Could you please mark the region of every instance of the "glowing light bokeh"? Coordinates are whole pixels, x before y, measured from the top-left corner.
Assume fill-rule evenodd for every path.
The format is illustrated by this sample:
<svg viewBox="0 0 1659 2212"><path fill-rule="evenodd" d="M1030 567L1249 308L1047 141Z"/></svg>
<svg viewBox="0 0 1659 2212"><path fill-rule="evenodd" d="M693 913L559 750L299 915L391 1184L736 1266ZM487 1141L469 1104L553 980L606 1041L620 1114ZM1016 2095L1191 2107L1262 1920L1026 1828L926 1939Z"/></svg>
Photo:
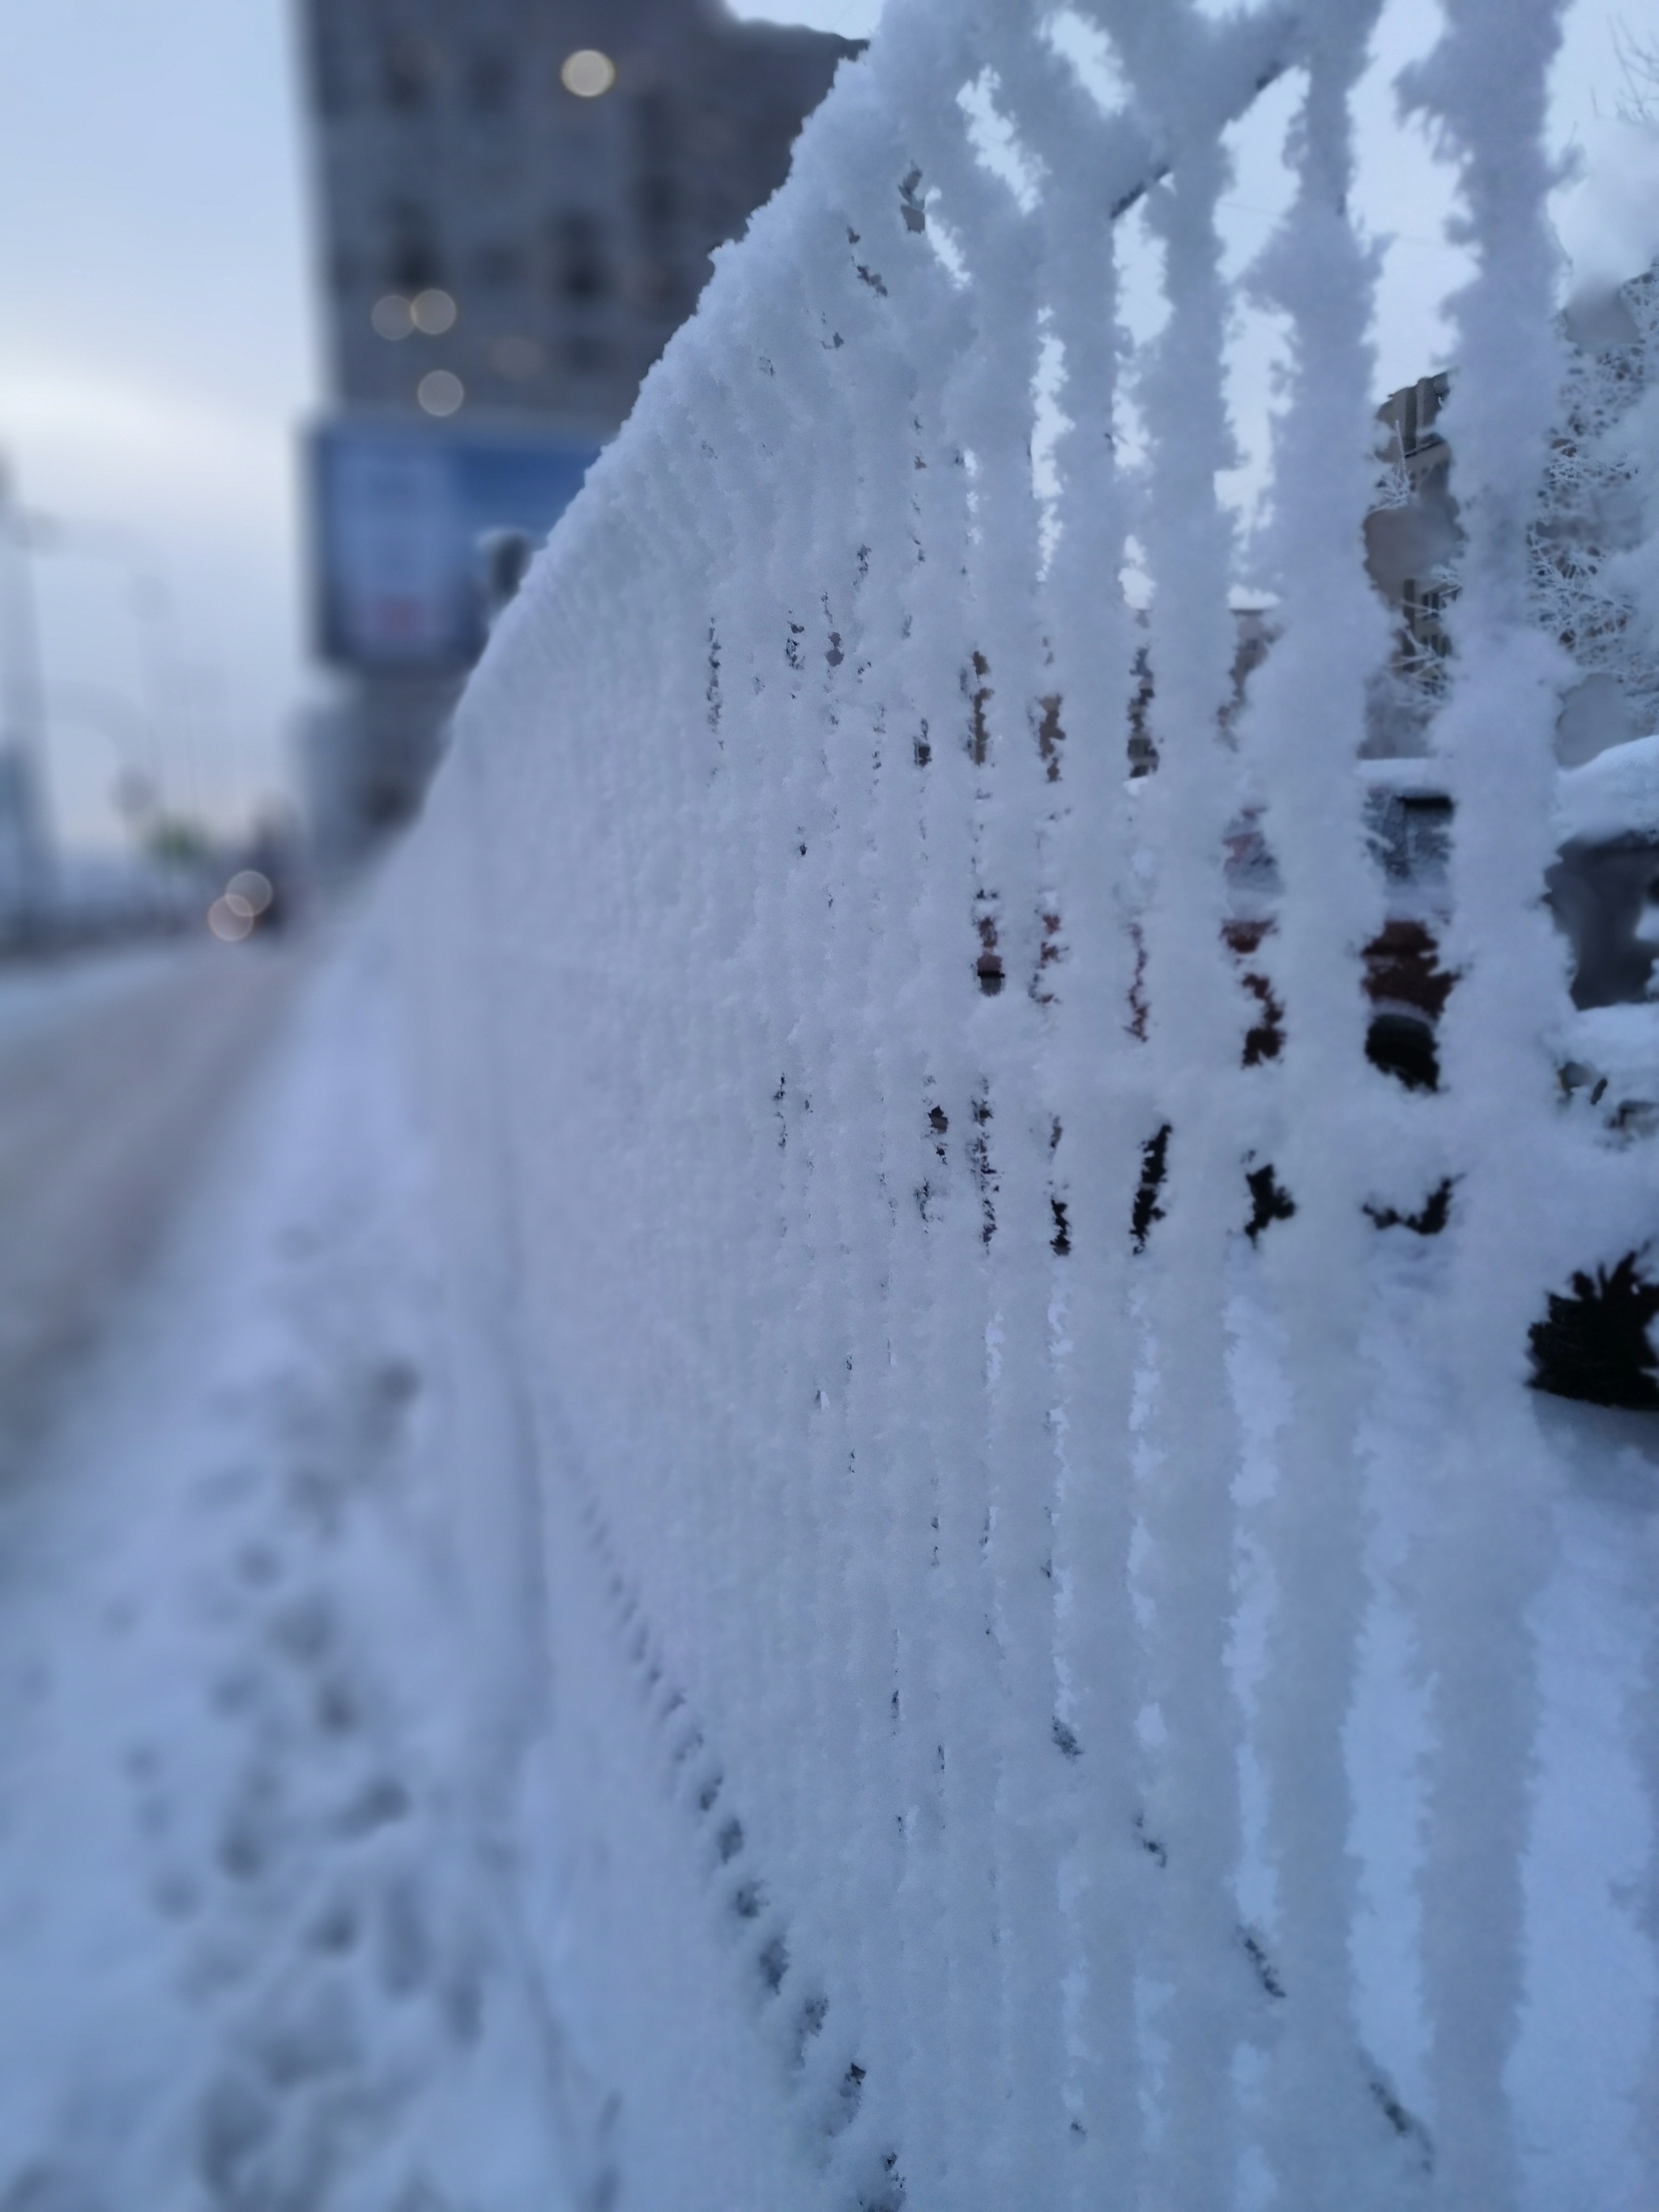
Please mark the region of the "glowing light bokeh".
<svg viewBox="0 0 1659 2212"><path fill-rule="evenodd" d="M599 50L582 48L568 54L561 67L560 78L565 88L576 97L586 100L599 98L611 90L617 81L617 67L610 57Z"/></svg>

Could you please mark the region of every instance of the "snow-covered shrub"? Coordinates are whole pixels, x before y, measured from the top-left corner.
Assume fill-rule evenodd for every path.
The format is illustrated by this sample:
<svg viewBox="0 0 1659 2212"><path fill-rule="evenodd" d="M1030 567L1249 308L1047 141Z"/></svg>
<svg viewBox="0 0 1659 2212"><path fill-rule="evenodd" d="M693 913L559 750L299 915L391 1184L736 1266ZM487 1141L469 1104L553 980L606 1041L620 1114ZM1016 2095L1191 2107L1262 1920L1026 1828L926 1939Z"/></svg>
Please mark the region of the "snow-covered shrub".
<svg viewBox="0 0 1659 2212"><path fill-rule="evenodd" d="M1454 674L1434 729L1456 804L1441 1091L1412 1096L1367 1064L1360 956L1382 913L1355 763L1389 626L1361 558L1374 475L1370 254L1349 219L1350 109L1376 0L1316 0L1224 18L1190 0L891 0L878 36L804 134L789 185L733 250L495 633L399 887L453 1264L459 1520L562 2065L593 2081L595 2200L658 2207L1224 2207L1514 2202L1523 1959L1541 1942L1525 1887L1540 1693L1528 1612L1547 1571L1547 1474L1525 1387L1528 1333L1550 1283L1622 1249L1630 1186L1555 1099L1547 1031L1565 1002L1560 955L1541 906L1564 659L1532 622L1528 533L1559 388L1540 132L1551 0L1448 0L1444 39L1411 87L1461 173L1480 273L1457 306L1462 361L1448 419L1465 538ZM1297 200L1251 279L1285 316L1293 354L1270 550L1277 640L1237 711L1221 259L1222 127L1288 70L1301 88ZM1258 823L1279 886L1249 957L1283 1018L1278 1049L1244 1060L1263 1003L1229 940L1229 831ZM1115 238L1131 209L1158 245L1166 318L1138 345L1120 322ZM1395 1758L1423 1838L1398 1865L1376 1781ZM1139 410L1145 459L1119 461L1120 399Z"/></svg>

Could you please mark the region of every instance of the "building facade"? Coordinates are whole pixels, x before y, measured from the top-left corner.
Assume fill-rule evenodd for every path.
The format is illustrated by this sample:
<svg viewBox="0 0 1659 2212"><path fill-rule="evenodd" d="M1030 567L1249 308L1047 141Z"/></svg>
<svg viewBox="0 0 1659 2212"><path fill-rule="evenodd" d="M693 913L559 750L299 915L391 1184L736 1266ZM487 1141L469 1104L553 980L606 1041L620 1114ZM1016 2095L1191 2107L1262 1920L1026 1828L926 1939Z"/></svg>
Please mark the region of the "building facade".
<svg viewBox="0 0 1659 2212"><path fill-rule="evenodd" d="M786 176L793 139L854 45L823 33L735 21L714 0L303 0L322 280L335 418L325 427L342 483L385 483L399 428L410 441L430 431L427 467L441 450L466 463L465 529L478 541L505 530L536 535L552 518L513 502L512 441L542 468L558 440L580 460L621 426L647 370L697 301L714 247L734 236ZM466 665L465 651L420 646L421 637L462 635L467 625L404 625L411 646L394 665L351 644L352 628L327 611L338 600L340 549L392 542L398 528L361 527L349 512L319 530L319 635L358 704L319 723L309 766L320 812L337 817L336 842L362 842L416 805ZM357 428L380 440L380 469L349 467ZM501 484L500 515L480 507L477 483ZM470 442L489 433L489 453L481 462Z"/></svg>

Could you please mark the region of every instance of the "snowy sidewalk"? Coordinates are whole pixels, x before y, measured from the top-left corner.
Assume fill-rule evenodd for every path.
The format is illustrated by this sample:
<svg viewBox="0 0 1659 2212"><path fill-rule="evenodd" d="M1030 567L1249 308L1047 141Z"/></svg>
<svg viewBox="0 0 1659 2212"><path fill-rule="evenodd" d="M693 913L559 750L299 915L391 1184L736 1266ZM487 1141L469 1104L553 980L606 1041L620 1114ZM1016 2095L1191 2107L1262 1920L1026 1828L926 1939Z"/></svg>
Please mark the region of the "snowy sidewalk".
<svg viewBox="0 0 1659 2212"><path fill-rule="evenodd" d="M446 1573L442 1503L422 1474L431 1267L416 1239L418 1161L398 1087L398 1055L371 933L361 931L312 982L137 1313L100 1357L50 1461L0 1518L0 2205L8 2212L188 2212L194 2207L432 2212L568 2202L550 2130L563 2094L558 2040L512 1962L524 1949L502 1930L505 1887L457 1778L467 1773L465 1674Z"/></svg>

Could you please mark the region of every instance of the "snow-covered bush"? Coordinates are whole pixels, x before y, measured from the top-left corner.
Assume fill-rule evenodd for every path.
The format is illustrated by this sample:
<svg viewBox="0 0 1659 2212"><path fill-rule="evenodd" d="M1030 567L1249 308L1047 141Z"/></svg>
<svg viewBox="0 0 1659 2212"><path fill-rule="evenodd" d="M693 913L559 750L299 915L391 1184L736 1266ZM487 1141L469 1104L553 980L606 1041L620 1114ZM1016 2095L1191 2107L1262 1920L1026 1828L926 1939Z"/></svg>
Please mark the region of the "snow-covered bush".
<svg viewBox="0 0 1659 2212"><path fill-rule="evenodd" d="M1382 913L1355 764L1389 626L1361 558L1374 476L1370 254L1349 218L1350 106L1376 0L1314 0L1222 18L1192 0L896 0L804 137L790 183L735 248L497 629L399 885L455 1290L454 1480L503 1788L511 1785L562 2057L593 2084L593 2201L664 2207L1292 2206L1511 2203L1523 2187L1516 2130L1555 2154L1594 2108L1600 2202L1641 2202L1641 2150L1604 2118L1638 2073L1629 2033L1589 2100L1566 2089L1577 2041L1537 2010L1553 1950L1528 1874L1541 1692L1529 1612L1548 1575L1548 1473L1525 1387L1527 1334L1550 1281L1625 1247L1631 1171L1557 1104L1547 1034L1565 1003L1560 952L1541 908L1564 658L1532 622L1528 532L1560 388L1540 137L1551 0L1448 0L1443 40L1410 88L1461 172L1480 274L1457 304L1462 368L1448 416L1465 540L1452 681L1433 732L1457 804L1441 1092L1411 1096L1367 1064L1360 957ZM1293 355L1270 545L1278 639L1235 714L1221 257L1222 128L1288 70L1301 88L1295 203L1251 279L1285 316ZM1243 1063L1262 1003L1229 944L1229 829L1258 823L1280 889L1250 956L1283 1017L1279 1048ZM1120 322L1115 237L1132 208L1158 244L1166 318L1139 344ZM1119 460L1131 401L1145 458Z"/></svg>

